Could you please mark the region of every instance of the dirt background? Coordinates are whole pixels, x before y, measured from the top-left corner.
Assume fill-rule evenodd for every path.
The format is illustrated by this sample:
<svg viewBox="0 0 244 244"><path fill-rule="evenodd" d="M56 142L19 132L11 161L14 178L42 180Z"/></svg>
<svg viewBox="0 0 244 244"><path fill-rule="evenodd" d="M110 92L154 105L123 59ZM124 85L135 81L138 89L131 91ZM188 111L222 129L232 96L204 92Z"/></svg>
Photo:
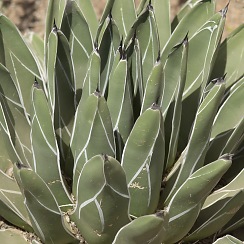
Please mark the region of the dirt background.
<svg viewBox="0 0 244 244"><path fill-rule="evenodd" d="M47 6L48 0L0 0L0 10L14 22L22 32L26 32L27 30L31 30L43 35L45 24L45 14ZM244 0L231 0L230 3L228 12L227 17L225 29L225 36L237 27L240 23L244 23ZM173 18L185 0L171 0L171 18ZM94 6L98 16L100 16L103 8L107 0L92 0ZM228 0L217 0L217 11L221 9L226 6ZM135 0L137 4L140 0Z"/></svg>

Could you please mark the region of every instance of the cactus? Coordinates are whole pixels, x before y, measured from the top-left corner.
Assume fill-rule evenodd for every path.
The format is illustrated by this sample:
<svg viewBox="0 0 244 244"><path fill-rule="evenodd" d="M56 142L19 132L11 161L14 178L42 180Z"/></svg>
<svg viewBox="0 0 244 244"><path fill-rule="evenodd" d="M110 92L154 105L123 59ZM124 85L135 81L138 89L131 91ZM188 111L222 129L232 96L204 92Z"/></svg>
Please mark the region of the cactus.
<svg viewBox="0 0 244 244"><path fill-rule="evenodd" d="M98 21L90 0L49 0L47 12L45 36L43 40L33 33L23 37L8 18L0 13L0 216L7 224L2 225L0 232L0 243L78 243L85 242L93 244L153 243L157 244L192 243L207 239L212 243L241 243L240 229L244 226L243 214L244 204L244 171L243 167L244 151L244 105L243 101L244 87L243 49L244 29L243 24L231 33L227 39L221 41L228 5L219 12L215 12L215 0L198 1L189 0L171 23L169 16L170 0L141 0L137 8L133 0L108 0L101 17ZM36 238L26 238L26 233Z"/></svg>

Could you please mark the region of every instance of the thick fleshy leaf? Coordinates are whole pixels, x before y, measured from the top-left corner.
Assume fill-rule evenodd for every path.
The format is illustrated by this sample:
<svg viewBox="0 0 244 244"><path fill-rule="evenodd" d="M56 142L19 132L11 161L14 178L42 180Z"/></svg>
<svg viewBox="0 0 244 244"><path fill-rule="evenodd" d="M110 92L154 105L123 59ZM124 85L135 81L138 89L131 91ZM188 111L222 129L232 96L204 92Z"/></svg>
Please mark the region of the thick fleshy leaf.
<svg viewBox="0 0 244 244"><path fill-rule="evenodd" d="M138 39L135 37L133 41L130 45L127 50L128 59L128 63L130 68L129 79L130 77L130 82L132 86L133 93L132 94L134 98L133 104L134 110L136 117L139 116L139 115L144 94L143 80L142 67L142 59L140 49L140 45Z"/></svg>
<svg viewBox="0 0 244 244"><path fill-rule="evenodd" d="M167 205L167 209L169 213L169 224L166 235L164 236L163 243L175 243L182 239L189 231L194 223L206 198L208 195L231 165L231 161L228 155L226 157L213 162L201 168L192 174L178 189L174 195L171 200Z"/></svg>
<svg viewBox="0 0 244 244"><path fill-rule="evenodd" d="M115 58L117 49L119 48L120 40L120 36L118 28L113 18L112 19L111 16L106 19L106 21L104 24L104 31L98 48L101 59L101 64L100 85L100 90L103 96L106 94L108 86L110 75L110 71L111 73L113 63Z"/></svg>
<svg viewBox="0 0 244 244"><path fill-rule="evenodd" d="M211 134L211 140L213 140L217 135L236 127L239 124L243 117L243 114L241 113L244 109L244 105L240 102L242 98L241 94L242 95L244 91L244 77L243 77L229 89L225 96L216 116L213 126L213 130ZM225 123L221 123L225 118Z"/></svg>
<svg viewBox="0 0 244 244"><path fill-rule="evenodd" d="M7 229L1 229L0 232L0 239L2 243L21 244L28 244L29 242L24 236L22 232L18 230L11 228Z"/></svg>
<svg viewBox="0 0 244 244"><path fill-rule="evenodd" d="M229 197L229 200L225 199L225 201L220 201L218 205L217 202L214 207L206 209L201 211L193 227L193 230L190 231L190 234L183 240L190 241L195 241L201 239L203 239L215 233L229 221L237 212L244 204L244 191L240 191L233 196L234 197Z"/></svg>
<svg viewBox="0 0 244 244"><path fill-rule="evenodd" d="M32 122L31 139L32 143L33 159L34 164L33 169L44 181L49 187L57 201L60 207L62 205L67 205L71 203L71 198L70 200L69 194L66 189L61 171L60 160L60 156L57 143L53 125L52 120L50 109L49 109L47 100L44 94L43 90L38 87L38 84L34 84L32 99L33 109L33 113L31 121Z"/></svg>
<svg viewBox="0 0 244 244"><path fill-rule="evenodd" d="M4 47L1 51L2 60L1 61L4 66L9 70L15 83L20 99L21 104L25 109L25 111L28 115L30 112L31 104L30 100L31 94L31 89L35 76L42 86L42 79L38 67L35 56L34 57L25 42L20 33L11 21L7 18L4 15L0 14L0 27L1 37Z"/></svg>
<svg viewBox="0 0 244 244"><path fill-rule="evenodd" d="M57 29L55 28L53 28L49 36L47 45L46 62L46 74L48 81L47 85L48 91L48 100L50 104L52 114L52 118L54 116L55 104L55 71L57 52L58 41L57 34Z"/></svg>
<svg viewBox="0 0 244 244"><path fill-rule="evenodd" d="M235 215L221 230L220 234L227 234L232 232L238 229L239 227L239 229L243 228L244 224L244 206L242 206L241 209L239 209Z"/></svg>
<svg viewBox="0 0 244 244"><path fill-rule="evenodd" d="M63 215L54 196L50 190L47 184L43 181L41 177L33 171L27 168L23 168L21 165L17 165L16 171L19 175L19 179L18 183L23 192L25 199L25 203L27 210L29 214L32 225L35 232L40 238L44 243L54 243L52 242L61 243L79 243L66 228L63 223L64 219Z"/></svg>
<svg viewBox="0 0 244 244"><path fill-rule="evenodd" d="M94 50L91 55L87 66L87 71L82 88L82 95L80 103L84 102L89 96L97 90L101 91L100 86L100 75L101 63L101 59L99 53L98 54L97 50Z"/></svg>
<svg viewBox="0 0 244 244"><path fill-rule="evenodd" d="M166 116L166 115L171 103L175 100L177 89L181 79L184 78L183 82L182 80L183 86L184 89L185 80L185 77L182 75L187 71L183 69L186 69L187 56L186 49L188 45L187 35L178 45L173 48L166 61L164 66L163 73L163 92L161 102L161 109L164 116Z"/></svg>
<svg viewBox="0 0 244 244"><path fill-rule="evenodd" d="M161 242L162 237L164 237L166 228L167 228L168 222L168 213L165 211L161 211L155 214L142 216L134 220L130 223L121 228L117 234L113 242L113 244L119 244L128 243L132 244L145 243L156 244Z"/></svg>
<svg viewBox="0 0 244 244"><path fill-rule="evenodd" d="M136 27L136 32L135 34L137 39L138 39L140 51L142 56L142 61L141 59L142 64L143 80L143 85L144 89L145 89L147 81L150 75L152 69L158 57L160 50L160 45L156 21L153 6L149 4L146 9L144 13L142 13L142 15L138 17L138 22L141 18L142 23L133 25Z"/></svg>
<svg viewBox="0 0 244 244"><path fill-rule="evenodd" d="M143 91L145 88L145 86L152 69L158 57L160 50L160 45L156 21L153 6L149 3L144 11L138 16L126 37L124 44L127 49L129 45L135 39L133 38L137 38L139 43L138 47L140 48L143 77Z"/></svg>
<svg viewBox="0 0 244 244"><path fill-rule="evenodd" d="M231 135L226 144L221 153L221 155L228 153L234 153L232 154L238 153L239 147L244 141L244 116L242 120L240 123L239 123Z"/></svg>
<svg viewBox="0 0 244 244"><path fill-rule="evenodd" d="M29 231L33 231L31 225L27 211L24 204L24 198L15 180L12 178L7 174L2 171L0 171L0 215L4 218L9 222L21 228Z"/></svg>
<svg viewBox="0 0 244 244"><path fill-rule="evenodd" d="M30 135L30 123L29 119L26 115L25 109L21 103L21 99L18 95L19 93L15 83L12 78L11 74L9 72L5 67L0 64L0 74L1 78L0 83L0 96L1 104L2 121L1 123L3 130L2 132L5 132L9 139L8 140L9 142L5 141L10 154L9 156L13 161L13 163L17 159L21 162L26 165L32 165L32 157ZM10 146L9 141L12 146L12 150ZM15 153L12 153L14 149Z"/></svg>
<svg viewBox="0 0 244 244"><path fill-rule="evenodd" d="M215 191L210 195L208 197L204 203L202 210L203 209L208 208L219 201L220 201L225 198L232 197L235 195L244 188L244 183L243 179L244 175L244 168L230 183L223 187Z"/></svg>
<svg viewBox="0 0 244 244"><path fill-rule="evenodd" d="M134 0L116 0L113 5L111 13L113 18L115 21L118 27L120 35L124 37L126 37L129 30L133 24L136 18L135 5Z"/></svg>
<svg viewBox="0 0 244 244"><path fill-rule="evenodd" d="M103 244L111 243L119 229L130 221L128 213L129 203L129 194L127 186L125 173L118 161L111 157L106 155L97 155L87 161L79 174L77 184L77 200L74 213L71 215L71 219L76 223L76 225L88 243L105 243Z"/></svg>
<svg viewBox="0 0 244 244"><path fill-rule="evenodd" d="M187 65L188 45L187 35L179 46L175 47L175 49L169 56L166 62L163 75L164 79L164 88L162 98L162 112L165 118L165 128L166 148L165 146L166 154L166 167L167 169L171 168L175 161L177 150L178 140L180 127L182 104L181 106L182 99L186 78Z"/></svg>
<svg viewBox="0 0 244 244"><path fill-rule="evenodd" d="M174 30L181 20L186 16L187 16L192 9L193 7L194 9L195 5L197 5L203 1L195 0L190 0L186 1L184 5L181 8L174 18L171 25L172 30ZM213 4L215 4L215 0L212 0L211 3ZM212 11L213 9L214 11L214 6L216 5L213 5Z"/></svg>
<svg viewBox="0 0 244 244"><path fill-rule="evenodd" d="M166 201L168 203L172 197L172 196L187 178L195 171L203 166L205 157L208 147L211 131L212 125L219 105L223 96L225 89L225 84L223 80L219 80L205 98L199 107L196 116L190 137L189 142L187 146L174 166L170 173L167 177L166 182L166 186L163 197Z"/></svg>
<svg viewBox="0 0 244 244"><path fill-rule="evenodd" d="M108 106L110 112L113 125L113 129L118 132L122 139L122 144L124 144L128 137L133 125L134 120L133 117L132 93L128 77L128 63L126 59L122 58L118 63L114 62L113 71L112 69L110 80L108 92L108 96L107 100Z"/></svg>
<svg viewBox="0 0 244 244"><path fill-rule="evenodd" d="M137 120L128 138L123 151L121 164L125 171L131 198L130 207L130 214L137 217L143 215L152 213L156 210L158 203L161 185L161 179L164 166L164 136L163 121L161 113L159 109L156 105L154 105L145 111Z"/></svg>
<svg viewBox="0 0 244 244"><path fill-rule="evenodd" d="M227 185L229 183L243 170L244 154L244 150L243 143L244 145L244 141L243 139L242 144L237 151L236 151L234 156L233 157L233 164L226 174L223 177L224 183L225 181Z"/></svg>
<svg viewBox="0 0 244 244"><path fill-rule="evenodd" d="M75 85L74 78L72 61L70 55L70 50L68 42L66 38L61 31L54 27L49 37L47 50L48 52L47 66L48 88L49 101L51 109L52 120L54 121L54 126L58 139L58 144L60 149L62 161L66 158L67 148L70 142L70 135L72 130L76 104L75 97Z"/></svg>
<svg viewBox="0 0 244 244"><path fill-rule="evenodd" d="M175 45L176 46L185 36L187 32L190 40L204 24L214 15L215 9L215 1L209 0L205 0L203 1L198 1L198 2L180 22L176 27L171 35L169 40L161 52L162 56L162 62L164 63L172 49Z"/></svg>
<svg viewBox="0 0 244 244"><path fill-rule="evenodd" d="M220 156L220 155L228 152L232 154L234 148L232 149L233 146L237 145L242 136L244 131L244 125L243 127L244 120L243 115L244 107L244 103L240 102L243 98L244 90L244 77L240 82L236 83L226 96L226 97L222 105L219 109L213 124L210 141L210 146L206 158L206 162L210 162L214 160ZM227 144L229 149L227 152Z"/></svg>
<svg viewBox="0 0 244 244"><path fill-rule="evenodd" d="M44 66L44 40L37 34L33 32L28 32L24 37L26 41L30 48L30 49L37 58L37 60L36 61L39 67L39 69L43 75L43 77L45 73Z"/></svg>
<svg viewBox="0 0 244 244"><path fill-rule="evenodd" d="M0 154L1 162L0 166L0 170L6 173L10 171L11 173L11 169L13 165L13 162L16 162L18 158L18 155L14 147L14 145L11 139L11 136L8 127L4 112L1 102L0 105L0 139L1 137L0 144L0 149L1 147Z"/></svg>
<svg viewBox="0 0 244 244"><path fill-rule="evenodd" d="M93 39L95 38L98 26L98 22L97 19L96 14L93 7L92 2L91 0L75 0L75 1L78 5L80 7L81 11L84 16L86 20L92 35Z"/></svg>
<svg viewBox="0 0 244 244"><path fill-rule="evenodd" d="M48 39L51 32L53 28L54 24L56 25L59 30L61 27L62 20L64 15L65 8L66 6L67 0L58 0L60 1L53 0L49 0L48 3L47 13L46 18L45 39L45 46L47 45Z"/></svg>
<svg viewBox="0 0 244 244"><path fill-rule="evenodd" d="M163 88L163 84L162 73L163 69L162 64L160 59L158 59L155 64L150 74L146 83L145 88L144 94L141 107L141 110L140 115L154 103L159 102L161 99L162 92Z"/></svg>
<svg viewBox="0 0 244 244"><path fill-rule="evenodd" d="M237 29L232 32L228 38L224 40L219 49L218 53L213 69L211 76L211 79L222 76L226 73L226 78L227 88L231 86L234 83L241 77L244 75L244 68L242 64L244 63L244 48L242 44L243 43L244 35L244 23L237 28Z"/></svg>
<svg viewBox="0 0 244 244"><path fill-rule="evenodd" d="M244 243L240 240L230 235L227 235L223 237L216 240L213 244L240 244Z"/></svg>
<svg viewBox="0 0 244 244"><path fill-rule="evenodd" d="M212 193L206 200L203 206L203 209L212 208L212 205L214 208L214 212L216 208L218 210L219 210L219 206L218 201L220 204L224 200L229 198L233 196L239 191L244 189L244 174L243 165L240 173L227 185ZM244 206L242 206L240 210L239 209L233 218L222 228L221 234L224 234L229 233L234 230L241 227L242 226L244 226ZM233 165L236 169L236 163L237 163L235 159L234 158L232 167ZM231 169L231 167L226 174L227 175ZM240 162L243 164L244 160ZM230 211L231 214L234 211Z"/></svg>
<svg viewBox="0 0 244 244"><path fill-rule="evenodd" d="M78 177L83 168L84 164L92 157L98 154L104 153L110 156L115 156L115 143L113 135L112 123L106 101L98 92L95 92L87 98L87 99L84 103L80 103L78 107L76 112L74 126L71 138L71 153L70 157L73 157L74 162L73 177L73 186L72 190L74 195L77 196L77 183Z"/></svg>
<svg viewBox="0 0 244 244"><path fill-rule="evenodd" d="M191 241L205 238L215 233L229 221L244 204L244 193L243 191L244 187L244 183L243 179L244 175L244 169L240 174L227 185L209 195L205 202L195 223L189 234L185 240L187 241Z"/></svg>
<svg viewBox="0 0 244 244"><path fill-rule="evenodd" d="M97 31L96 36L94 43L98 43L103 26L106 19L111 13L113 5L115 1L116 0L107 0L107 1L102 14L100 19Z"/></svg>
<svg viewBox="0 0 244 244"><path fill-rule="evenodd" d="M196 32L189 40L189 42L187 72L185 88L183 95L182 112L182 117L180 131L179 150L182 151L185 147L187 143L189 137L189 133L191 129L199 103L201 102L205 94L205 88L207 83L209 79L211 69L214 63L216 57L215 53L219 44L223 30L226 16L227 6L223 11L219 12L214 15L200 28ZM197 51L198 55L195 55Z"/></svg>
<svg viewBox="0 0 244 244"><path fill-rule="evenodd" d="M93 46L92 35L90 31L88 23L79 6L77 3L81 4L79 0L75 1L71 1L67 6L65 10L64 18L63 20L61 29L67 38L69 42L71 55L74 67L74 78L75 82L76 98L77 102L79 102L81 95L81 89L83 84L87 69L87 65L89 57L93 50ZM86 8L87 2L89 1L85 1L84 9Z"/></svg>
<svg viewBox="0 0 244 244"><path fill-rule="evenodd" d="M56 63L55 68L55 101L54 122L54 126L58 140L58 143L63 162L65 160L66 156L69 144L70 144L70 136L72 132L74 116L76 107L75 92L75 83L74 78L73 63L71 59L69 45L67 39L61 31L57 31L58 42L57 51Z"/></svg>
<svg viewBox="0 0 244 244"><path fill-rule="evenodd" d="M152 7L153 5L156 20L159 37L160 45L160 49L162 50L169 39L171 34L170 14L170 0L163 0L165 1L159 0L152 0Z"/></svg>
<svg viewBox="0 0 244 244"><path fill-rule="evenodd" d="M4 120L4 117L2 107L0 103L0 139L1 137L0 144L0 149L1 147L0 156L1 160L0 169L1 170L5 173L6 172L12 167L12 162L10 158L14 158L14 156L16 161L16 157L12 146L10 140L9 136L8 129L5 129L6 124ZM12 154L14 155L11 155Z"/></svg>

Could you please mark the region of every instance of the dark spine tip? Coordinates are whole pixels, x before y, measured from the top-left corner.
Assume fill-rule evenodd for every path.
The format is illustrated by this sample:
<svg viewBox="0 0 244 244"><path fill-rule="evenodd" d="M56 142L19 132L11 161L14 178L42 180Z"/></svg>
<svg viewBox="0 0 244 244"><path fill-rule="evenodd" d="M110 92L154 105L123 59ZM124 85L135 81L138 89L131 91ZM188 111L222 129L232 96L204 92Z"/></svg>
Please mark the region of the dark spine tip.
<svg viewBox="0 0 244 244"><path fill-rule="evenodd" d="M108 15L109 20L111 21L112 19L112 12L110 11Z"/></svg>
<svg viewBox="0 0 244 244"><path fill-rule="evenodd" d="M99 89L97 87L94 93L95 96L100 97L101 97L101 93Z"/></svg>
<svg viewBox="0 0 244 244"><path fill-rule="evenodd" d="M230 0L225 7L221 10L219 11L222 17L225 18L228 11L228 6L229 8Z"/></svg>
<svg viewBox="0 0 244 244"><path fill-rule="evenodd" d="M58 27L57 27L55 19L54 20L53 25L53 29L51 29L55 32L58 32Z"/></svg>
<svg viewBox="0 0 244 244"><path fill-rule="evenodd" d="M119 46L119 50L122 49L123 45L123 37L122 35L121 40Z"/></svg>
<svg viewBox="0 0 244 244"><path fill-rule="evenodd" d="M123 36L122 36L118 49L120 53L121 54L123 47Z"/></svg>
<svg viewBox="0 0 244 244"><path fill-rule="evenodd" d="M159 110L160 108L160 107L157 103L153 103L151 106L151 109L154 110Z"/></svg>
<svg viewBox="0 0 244 244"><path fill-rule="evenodd" d="M17 168L20 169L22 168L22 164L18 161L16 163Z"/></svg>
<svg viewBox="0 0 244 244"><path fill-rule="evenodd" d="M186 46L187 44L188 46L188 39L189 31L188 31L182 42L182 44Z"/></svg>
<svg viewBox="0 0 244 244"><path fill-rule="evenodd" d="M225 73L222 77L216 78L211 81L213 84L219 85L224 83L225 81L226 74Z"/></svg>
<svg viewBox="0 0 244 244"><path fill-rule="evenodd" d="M166 213L166 211L162 210L160 210L155 213L156 217L163 218L165 217Z"/></svg>
<svg viewBox="0 0 244 244"><path fill-rule="evenodd" d="M99 52L98 46L98 42L96 42L98 41L94 42L94 48L96 52Z"/></svg>
<svg viewBox="0 0 244 244"><path fill-rule="evenodd" d="M94 48L97 52L98 50L98 42L99 41L95 40L94 44Z"/></svg>
<svg viewBox="0 0 244 244"><path fill-rule="evenodd" d="M148 6L147 4L147 8L150 12L150 10L153 11L153 7L151 1L152 0L150 0Z"/></svg>
<svg viewBox="0 0 244 244"><path fill-rule="evenodd" d="M36 76L34 82L33 86L38 89L40 89L40 86L38 82Z"/></svg>
<svg viewBox="0 0 244 244"><path fill-rule="evenodd" d="M188 44L188 38L189 30L186 34L186 35L182 41L178 44L175 45L172 49L168 56L169 57L174 51L182 46L182 45L187 46Z"/></svg>
<svg viewBox="0 0 244 244"><path fill-rule="evenodd" d="M104 160L104 161L108 161L108 155L106 154L102 154L102 156Z"/></svg>
<svg viewBox="0 0 244 244"><path fill-rule="evenodd" d="M125 60L126 58L126 53L125 48L123 44L123 36L122 36L118 50L119 50L120 54L120 58L121 60Z"/></svg>
<svg viewBox="0 0 244 244"><path fill-rule="evenodd" d="M16 163L16 166L18 169L27 168L24 164L21 164L18 160Z"/></svg>
<svg viewBox="0 0 244 244"><path fill-rule="evenodd" d="M157 64L161 59L161 53L159 49L158 54L158 56L156 60Z"/></svg>
<svg viewBox="0 0 244 244"><path fill-rule="evenodd" d="M225 154L219 157L221 158L218 159L228 160L232 160L232 159L234 155L235 154Z"/></svg>
<svg viewBox="0 0 244 244"><path fill-rule="evenodd" d="M137 37L136 32L135 30L133 37L132 36L132 41L135 41L136 37Z"/></svg>
<svg viewBox="0 0 244 244"><path fill-rule="evenodd" d="M120 59L122 60L126 60L127 57L125 49L124 48L120 54Z"/></svg>

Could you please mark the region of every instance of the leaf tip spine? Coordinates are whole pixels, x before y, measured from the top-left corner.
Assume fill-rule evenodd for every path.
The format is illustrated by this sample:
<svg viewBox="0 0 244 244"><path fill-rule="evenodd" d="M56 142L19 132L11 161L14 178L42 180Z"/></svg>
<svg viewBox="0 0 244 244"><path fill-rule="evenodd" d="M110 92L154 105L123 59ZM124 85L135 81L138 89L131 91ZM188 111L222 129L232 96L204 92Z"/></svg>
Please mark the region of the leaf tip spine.
<svg viewBox="0 0 244 244"><path fill-rule="evenodd" d="M104 161L108 161L108 155L103 153L102 156Z"/></svg>
<svg viewBox="0 0 244 244"><path fill-rule="evenodd" d="M147 6L147 10L149 11L153 11L153 8L151 0L150 0Z"/></svg>
<svg viewBox="0 0 244 244"><path fill-rule="evenodd" d="M101 97L101 93L99 89L97 87L95 91L94 90L94 95L98 97Z"/></svg>
<svg viewBox="0 0 244 244"><path fill-rule="evenodd" d="M155 215L156 217L160 218L164 218L167 213L165 210L160 210L156 212Z"/></svg>
<svg viewBox="0 0 244 244"><path fill-rule="evenodd" d="M16 162L16 166L19 170L23 168L28 168L28 167L18 161Z"/></svg>
<svg viewBox="0 0 244 244"><path fill-rule="evenodd" d="M168 55L169 58L172 53L183 45L186 46L188 45L188 40L189 30L186 34L186 35L181 42L175 45L171 50L171 51Z"/></svg>
<svg viewBox="0 0 244 244"><path fill-rule="evenodd" d="M109 21L113 20L112 19L112 9L111 9L108 15Z"/></svg>
<svg viewBox="0 0 244 244"><path fill-rule="evenodd" d="M153 103L150 108L153 110L159 110L160 108L159 104L155 103Z"/></svg>
<svg viewBox="0 0 244 244"><path fill-rule="evenodd" d="M58 28L56 24L55 18L54 18L52 31L56 33L58 32Z"/></svg>
<svg viewBox="0 0 244 244"><path fill-rule="evenodd" d="M126 52L125 47L123 43L123 36L122 36L119 46L118 50L119 50L120 55L120 59L123 60L127 59L126 58Z"/></svg>
<svg viewBox="0 0 244 244"><path fill-rule="evenodd" d="M229 5L230 4L230 0L229 0L227 4L224 8L219 11L219 12L223 18L225 18L227 14Z"/></svg>
<svg viewBox="0 0 244 244"><path fill-rule="evenodd" d="M158 54L158 56L156 60L157 63L160 62L161 58L161 53L159 49Z"/></svg>
<svg viewBox="0 0 244 244"><path fill-rule="evenodd" d="M188 40L189 30L186 34L186 35L183 40L182 43L185 47L186 46L188 45Z"/></svg>
<svg viewBox="0 0 244 244"><path fill-rule="evenodd" d="M228 160L232 160L232 159L234 155L235 154L226 153L228 154L225 154L219 157L221 158L218 159Z"/></svg>
<svg viewBox="0 0 244 244"><path fill-rule="evenodd" d="M38 81L37 82L37 78L35 76L34 85L33 83L34 88L40 89L41 88Z"/></svg>
<svg viewBox="0 0 244 244"><path fill-rule="evenodd" d="M211 82L216 85L220 85L224 83L225 83L225 78L227 73L226 73L221 77L219 77L212 80Z"/></svg>
<svg viewBox="0 0 244 244"><path fill-rule="evenodd" d="M94 43L94 48L95 52L97 52L98 53L99 51L97 39Z"/></svg>

